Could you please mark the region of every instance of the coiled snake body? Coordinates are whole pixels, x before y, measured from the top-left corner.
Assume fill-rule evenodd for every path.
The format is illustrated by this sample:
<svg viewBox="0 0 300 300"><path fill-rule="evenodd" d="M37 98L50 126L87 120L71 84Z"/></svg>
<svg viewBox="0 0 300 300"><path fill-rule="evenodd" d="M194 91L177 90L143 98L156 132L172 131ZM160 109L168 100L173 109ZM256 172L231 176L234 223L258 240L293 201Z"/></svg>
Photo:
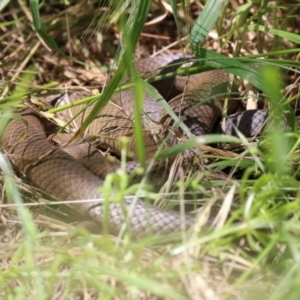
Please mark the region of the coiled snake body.
<svg viewBox="0 0 300 300"><path fill-rule="evenodd" d="M34 111L28 109L20 113L22 120L13 119L7 127L2 138L2 149L6 152L18 171L22 173L34 186L53 198L63 200L88 200L71 205L100 225L105 219L111 233L118 234L125 221L131 233L135 236L144 236L151 233L160 234L165 234L189 228L195 221L195 217L189 214L181 215L177 212L164 210L145 203L139 199L126 199L121 203L114 202L113 195L106 206L102 200L96 200L102 197L96 190L103 185L103 180L96 176L78 160L69 154L57 148L48 142L44 122ZM223 71L217 70L186 77L179 77L157 82L156 87L163 96L167 99L171 98L168 103L174 111L188 126L193 135L199 135L210 132L216 120L222 114L222 101L218 95L227 93L229 81L229 75ZM134 152L132 91L123 91L115 96L88 129L88 134L107 133L101 139L114 150L118 152L119 148L116 138L124 135L132 137L129 143L129 148ZM166 124L170 127L174 126L172 120L154 99L147 95L145 100L144 111L142 117L145 133L145 140L148 157L153 156L164 134L154 137L151 131L145 128ZM161 66L182 59L178 57L169 57L164 56L141 61L139 72L151 69L156 69ZM237 103L229 101L228 113L232 113ZM102 157L99 162L100 169L109 163ZM84 117L80 116L73 121L80 125ZM80 108L72 108L71 114L75 114ZM201 101L206 99L211 100L198 105ZM157 70L156 74L149 72L150 76L157 75ZM170 66L165 72L172 71ZM150 126L148 120L152 122ZM115 137L112 141L111 136Z"/></svg>

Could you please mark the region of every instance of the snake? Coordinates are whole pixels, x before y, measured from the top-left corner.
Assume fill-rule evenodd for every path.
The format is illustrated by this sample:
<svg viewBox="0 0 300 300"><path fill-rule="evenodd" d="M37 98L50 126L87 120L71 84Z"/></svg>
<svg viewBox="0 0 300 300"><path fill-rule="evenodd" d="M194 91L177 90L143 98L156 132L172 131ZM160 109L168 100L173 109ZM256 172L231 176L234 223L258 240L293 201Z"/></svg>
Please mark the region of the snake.
<svg viewBox="0 0 300 300"><path fill-rule="evenodd" d="M83 151L83 155L76 156L72 151L68 151L49 142L48 137L49 128L46 121L31 107L17 113L17 117L10 120L2 136L2 149L12 163L18 173L23 175L33 186L52 199L59 200L79 200L72 203L72 209L76 210L97 224L101 228L107 228L110 234L118 235L125 227L134 237L144 237L151 234L162 235L178 232L191 228L197 222L197 216L192 214L163 209L148 203L138 196L130 196L119 199L116 192L105 196L98 188L103 187L105 174L118 168L118 164L110 162L97 151ZM176 76L165 78L152 84L167 102L171 109L188 128L192 136L198 136L212 132L216 122L222 115L225 96L231 83L229 74L221 70L214 70L188 76ZM95 135L99 137L102 145L106 145L113 151L120 152L119 137L124 136L129 137L128 148L133 154L132 161L136 160L133 123L134 105L133 106L134 91L130 89L116 93L87 129L85 136ZM153 97L146 93L141 114L147 158L152 158L170 130L181 130L179 125ZM191 60L177 55L164 55L140 60L137 64L137 70L145 79L172 72ZM84 106L75 106L63 112L62 117L69 119L73 117L73 123L78 128L92 109L92 104L82 114L76 115ZM233 116L231 124L240 122L245 117L251 125L255 114L261 118L259 124L263 124L266 119L266 114L253 110L252 114L246 111ZM63 105L72 100L72 95L63 95L56 98L56 105ZM231 114L235 112L237 101L228 100L226 113ZM240 129L250 136L258 133L256 129L259 125L255 123L253 129L246 126ZM172 135L165 147L169 147L178 142L176 136ZM234 125L226 129L228 134L234 134ZM80 143L73 148L77 153L81 148ZM82 145L85 150L87 145Z"/></svg>

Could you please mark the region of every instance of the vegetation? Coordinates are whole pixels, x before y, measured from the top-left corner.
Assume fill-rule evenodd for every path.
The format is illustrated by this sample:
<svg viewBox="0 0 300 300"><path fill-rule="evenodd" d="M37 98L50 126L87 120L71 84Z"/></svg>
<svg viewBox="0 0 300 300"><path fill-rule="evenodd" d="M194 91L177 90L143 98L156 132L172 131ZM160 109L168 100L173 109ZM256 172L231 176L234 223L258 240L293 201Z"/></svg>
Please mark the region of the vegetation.
<svg viewBox="0 0 300 300"><path fill-rule="evenodd" d="M125 72L136 73L132 57L140 58L158 52L192 54L202 63L201 70L214 68L223 69L239 77L240 100L247 104L270 109L273 128L262 137L250 142L241 135L234 144L220 134L201 137L202 170L192 167L184 170L178 159L170 172L174 176L173 183L164 185L158 194L144 185L122 186L119 179L130 181L130 175L120 172L108 176L105 187L117 186L122 195L142 190L154 197L158 206L169 206L183 202L196 210L203 205L216 217L211 230L194 231L174 240L151 237L137 241L128 235L121 238L104 235L94 235L67 222L74 220L27 183L13 176L3 155L0 156L0 166L2 170L3 203L0 207L1 258L0 285L0 297L4 299L270 299L298 299L300 291L299 190L299 133L295 125L298 106L299 74L300 4L291 4L287 1L229 1L226 5L217 0L200 1L129 0L125 1L69 1L51 0L40 3L36 1L8 0L0 2L0 18L1 124L0 133L4 131L6 117L16 108L20 108L29 96L34 103L41 103L45 95L67 91L103 90L103 94L88 98L82 97L84 101L97 100L97 105L80 130L84 130L117 89L129 87L121 83ZM140 124L137 120L135 129L138 156L141 162L146 160ZM278 120L284 115L291 125L289 130L284 130ZM198 144L197 138L192 144L186 143L172 149L172 155L187 146ZM132 82L138 95L145 85L138 80ZM143 96L136 98L136 107L141 109ZM227 151L216 151L217 144ZM195 72L191 67L181 72ZM48 113L58 112L48 108Z"/></svg>

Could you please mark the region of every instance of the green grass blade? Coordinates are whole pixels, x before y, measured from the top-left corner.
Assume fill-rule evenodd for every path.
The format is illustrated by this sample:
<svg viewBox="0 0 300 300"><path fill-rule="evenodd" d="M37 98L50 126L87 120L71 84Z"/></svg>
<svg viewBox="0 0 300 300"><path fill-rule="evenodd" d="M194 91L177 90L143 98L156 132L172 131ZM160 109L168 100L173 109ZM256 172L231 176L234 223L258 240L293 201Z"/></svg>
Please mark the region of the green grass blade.
<svg viewBox="0 0 300 300"><path fill-rule="evenodd" d="M220 14L224 8L226 1L222 0L208 0L205 5L201 13L197 19L191 31L190 37L190 41L192 48L193 52L196 56L200 56L200 45L201 45L218 18Z"/></svg>
<svg viewBox="0 0 300 300"><path fill-rule="evenodd" d="M252 24L247 27L249 31L250 30L258 30L262 32L271 33L275 35L291 41L295 43L300 44L300 36L297 34L289 32L282 30L275 29L266 27L267 26L259 25Z"/></svg>
<svg viewBox="0 0 300 300"><path fill-rule="evenodd" d="M202 52L203 54L201 62L206 66L218 69L221 69L225 71L246 79L256 87L264 92L264 93L269 94L269 85L264 84L263 76L259 70L251 67L251 66L244 64L240 60L233 58L229 58L215 52L208 50L202 48ZM253 61L254 66L256 61Z"/></svg>
<svg viewBox="0 0 300 300"><path fill-rule="evenodd" d="M57 52L62 53L60 49L55 41L46 31L45 27L44 27L40 17L39 8L39 1L37 0L29 0L30 8L32 14L34 26L38 34L45 43L48 46L53 50Z"/></svg>
<svg viewBox="0 0 300 300"><path fill-rule="evenodd" d="M38 238L37 231L30 214L27 209L23 204L22 198L16 185L13 176L13 172L7 159L0 153L0 167L4 175L5 185L5 189L6 195L8 200L14 202L16 206L22 229L24 235L23 252L23 258L25 263L25 267L34 269L36 275L40 272L36 261L35 254L35 247L38 246ZM38 296L41 300L45 293L42 281L40 276L36 276L35 276L34 281L36 285ZM5 119L8 116L0 116Z"/></svg>
<svg viewBox="0 0 300 300"><path fill-rule="evenodd" d="M11 0L1 0L0 3L0 12L7 6L10 1Z"/></svg>
<svg viewBox="0 0 300 300"><path fill-rule="evenodd" d="M289 171L289 167L286 161L288 154L289 148L291 144L288 138L284 133L284 129L282 127L282 121L283 113L288 114L290 119L294 115L293 111L288 104L285 104L283 94L282 96L280 85L279 86L280 79L279 70L271 67L266 66L261 69L261 73L263 76L263 82L268 88L268 96L272 105L271 116L273 126L272 131L268 134L270 138L270 148L271 150L266 157L266 162L272 172L279 175L279 176L284 175ZM295 116L293 121L291 122L295 122Z"/></svg>
<svg viewBox="0 0 300 300"><path fill-rule="evenodd" d="M119 59L120 63L119 67L109 82L102 95L100 95L98 100L93 109L81 127L76 134L76 136L80 135L88 126L94 119L109 100L115 91L123 77L126 70L132 70L133 66L132 57L134 51L141 32L147 16L151 1L146 1L140 2L138 1L135 6L132 7L133 11L129 18L127 22L125 22L124 17L120 19L120 25L123 30L123 37L122 46ZM139 121L137 121L136 124L140 129L135 128L135 131L138 136L137 138L139 141L138 146L141 153L143 148L143 143L142 130ZM140 112L136 110L135 118L140 118ZM141 109L143 103L139 102L137 105L137 109ZM140 155L141 162L145 160L145 156L142 154L137 154ZM139 101L143 101L138 96ZM140 90L137 91L140 93Z"/></svg>

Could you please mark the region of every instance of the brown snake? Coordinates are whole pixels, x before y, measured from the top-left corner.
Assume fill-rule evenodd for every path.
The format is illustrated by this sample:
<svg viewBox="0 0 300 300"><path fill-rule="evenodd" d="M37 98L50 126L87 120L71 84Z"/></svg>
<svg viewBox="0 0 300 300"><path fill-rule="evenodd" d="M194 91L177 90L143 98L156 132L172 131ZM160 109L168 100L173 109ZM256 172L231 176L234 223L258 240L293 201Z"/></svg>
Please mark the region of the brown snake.
<svg viewBox="0 0 300 300"><path fill-rule="evenodd" d="M107 205L101 200L96 200L103 197L96 189L103 186L103 181L86 168L90 164L93 170L94 161L87 159L85 166L74 157L50 144L47 140L46 131L43 120L33 111L28 109L20 113L22 121L15 119L10 122L6 129L2 138L2 148L9 157L18 171L23 174L33 185L52 198L62 200L94 200L96 201L84 201L71 205L76 209L100 225L107 220L110 233L118 234L125 222L133 236L141 237L151 233L160 234L166 234L189 228L195 221L195 217L189 214L183 216L176 212L164 210L145 203L139 199L126 199L121 202L115 202L112 195ZM178 77L159 82L154 85L164 97L169 100L169 104L174 111L187 125L193 135L199 135L211 132L215 122L222 114L222 100L213 96L228 92L229 75L222 71L216 70L186 77ZM87 135L96 135L100 133L101 141L117 152L119 148L117 137L125 135L130 137L129 148L134 152L132 91L123 91L115 95L111 101L101 112L99 116L90 126ZM142 120L146 147L148 157L152 157L157 150L157 146L165 136L164 130L156 130L155 134L147 128L161 128L161 123L170 127L174 126L172 120L154 99L146 95ZM141 61L138 65L139 72L143 74L146 70L155 69L179 59L179 57L164 56ZM110 165L105 158L100 156L99 166L100 170L110 169ZM233 113L236 103L229 101L228 113ZM74 122L79 126L83 118L81 114ZM75 106L69 113L73 115L81 108ZM200 100L211 99L199 106ZM157 71L149 73L149 76L157 75ZM61 103L65 104L66 98L62 97ZM168 73L173 69L166 69ZM174 139L169 144L175 143Z"/></svg>

